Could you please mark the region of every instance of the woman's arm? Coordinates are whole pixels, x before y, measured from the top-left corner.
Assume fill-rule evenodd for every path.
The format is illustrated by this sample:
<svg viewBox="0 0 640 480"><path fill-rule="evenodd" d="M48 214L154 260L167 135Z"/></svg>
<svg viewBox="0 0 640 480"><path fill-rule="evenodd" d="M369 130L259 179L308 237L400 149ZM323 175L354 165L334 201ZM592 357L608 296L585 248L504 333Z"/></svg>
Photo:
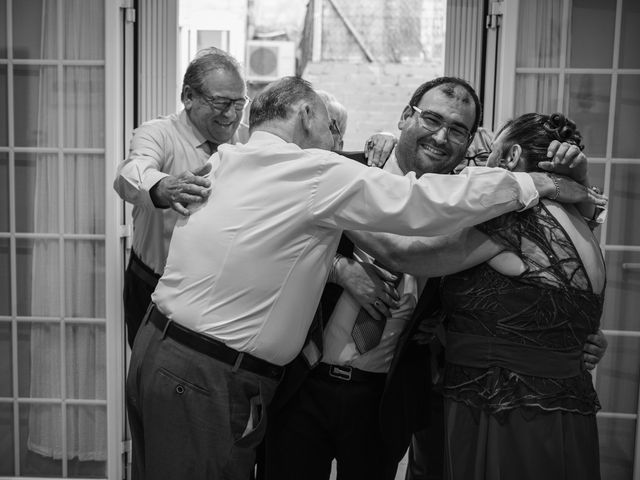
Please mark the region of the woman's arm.
<svg viewBox="0 0 640 480"><path fill-rule="evenodd" d="M418 276L439 276L458 272L470 268L486 261L503 251L504 247L494 242L487 236L474 228L468 228L448 236L426 237L405 237L391 234L356 231L345 232L353 242L373 256L390 269Z"/></svg>

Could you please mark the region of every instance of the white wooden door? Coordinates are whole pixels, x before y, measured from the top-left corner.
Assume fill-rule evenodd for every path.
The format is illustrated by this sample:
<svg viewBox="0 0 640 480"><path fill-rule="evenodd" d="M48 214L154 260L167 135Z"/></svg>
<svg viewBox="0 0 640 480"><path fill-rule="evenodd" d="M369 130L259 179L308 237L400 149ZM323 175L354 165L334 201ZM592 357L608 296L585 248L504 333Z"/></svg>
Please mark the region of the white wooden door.
<svg viewBox="0 0 640 480"><path fill-rule="evenodd" d="M608 280L602 326L610 343L607 354L595 372L595 383L602 406L598 417L602 478L609 480L640 480L640 431L638 422L640 378L640 224L637 220L640 207L640 52L640 3L635 0L504 0L497 10L502 12L496 93L496 125L501 125L508 119L526 112L563 112L576 121L584 137L585 152L590 159L591 184L603 186L610 199L608 220L597 231L605 256Z"/></svg>
<svg viewBox="0 0 640 480"><path fill-rule="evenodd" d="M119 209L111 188L117 158L121 158L123 148L122 55L123 13L117 0L0 0L0 478L122 478L121 456L123 433L123 355L118 221Z"/></svg>

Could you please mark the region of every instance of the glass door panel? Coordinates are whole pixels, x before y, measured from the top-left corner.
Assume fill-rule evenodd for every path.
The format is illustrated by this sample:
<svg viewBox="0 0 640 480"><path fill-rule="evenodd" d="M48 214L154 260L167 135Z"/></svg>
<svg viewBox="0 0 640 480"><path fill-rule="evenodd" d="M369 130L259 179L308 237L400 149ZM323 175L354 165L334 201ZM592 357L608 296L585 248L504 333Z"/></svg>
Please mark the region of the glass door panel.
<svg viewBox="0 0 640 480"><path fill-rule="evenodd" d="M569 50L569 59L568 66L580 68L611 68L613 55L615 21L616 9L616 0L573 0L571 10L571 29L569 38L571 46Z"/></svg>
<svg viewBox="0 0 640 480"><path fill-rule="evenodd" d="M109 456L108 418L115 413L111 405L114 388L108 380L107 272L120 267L107 265L107 232L115 227L108 226L106 177L112 174L106 160L108 123L107 44L105 36L113 39L116 34L107 30L107 7L115 17L120 6L106 0L0 0L0 476L16 477L97 478L119 478L119 469L106 467L120 458L119 447Z"/></svg>
<svg viewBox="0 0 640 480"><path fill-rule="evenodd" d="M640 124L640 75L636 74L620 75L618 78L618 83L616 105L616 111L614 125L614 139L613 156L620 158L633 158L640 159L640 136L638 133L638 127Z"/></svg>
<svg viewBox="0 0 640 480"><path fill-rule="evenodd" d="M565 92L565 104L563 110L577 125L583 136L583 142L586 147L586 152L591 157L605 157L606 153L611 83L611 75L573 74L567 74L566 79Z"/></svg>

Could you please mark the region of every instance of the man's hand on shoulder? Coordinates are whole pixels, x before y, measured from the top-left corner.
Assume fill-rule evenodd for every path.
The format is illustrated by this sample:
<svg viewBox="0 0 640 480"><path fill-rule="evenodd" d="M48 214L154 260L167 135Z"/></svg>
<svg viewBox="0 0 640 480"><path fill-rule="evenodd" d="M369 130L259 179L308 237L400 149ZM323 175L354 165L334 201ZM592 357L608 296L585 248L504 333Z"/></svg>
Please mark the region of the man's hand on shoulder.
<svg viewBox="0 0 640 480"><path fill-rule="evenodd" d="M171 175L164 178L154 185L149 192L154 205L159 208L170 208L187 217L190 213L186 206L192 203L197 203L202 202L207 199L210 193L211 181L205 177L210 171L212 167L211 163L208 163L193 172L189 171L184 172L176 177Z"/></svg>
<svg viewBox="0 0 640 480"><path fill-rule="evenodd" d="M397 138L393 134L386 132L381 132L372 135L365 143L364 151L365 157L369 166L383 167L393 150L397 142Z"/></svg>

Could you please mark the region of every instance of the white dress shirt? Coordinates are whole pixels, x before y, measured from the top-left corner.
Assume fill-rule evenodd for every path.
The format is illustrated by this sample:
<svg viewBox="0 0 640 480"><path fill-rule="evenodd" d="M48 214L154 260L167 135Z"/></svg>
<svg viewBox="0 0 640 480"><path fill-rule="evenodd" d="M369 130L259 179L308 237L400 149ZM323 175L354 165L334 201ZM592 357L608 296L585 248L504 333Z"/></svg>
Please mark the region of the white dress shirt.
<svg viewBox="0 0 640 480"><path fill-rule="evenodd" d="M180 215L172 209L155 208L148 191L159 181L169 175L177 176L187 170L192 171L203 166L210 157L205 139L191 122L184 110L179 113L145 122L133 132L128 158L119 164L114 188L122 199L133 204L133 250L143 262L157 273L162 275L174 226Z"/></svg>
<svg viewBox="0 0 640 480"><path fill-rule="evenodd" d="M413 173L403 176L393 175L379 169L370 168L327 151L315 149L304 150L267 132L256 131L245 145L221 145L212 160L219 163L214 176L211 196L186 219L180 219L175 228L164 273L152 297L161 312L182 325L220 340L236 350L247 352L278 365L287 364L300 351L329 272L341 233L344 229L382 231L406 235L427 235L446 234L516 209L536 204L539 197L529 176L500 169L478 168L474 172L456 176L424 175L418 180Z"/></svg>

